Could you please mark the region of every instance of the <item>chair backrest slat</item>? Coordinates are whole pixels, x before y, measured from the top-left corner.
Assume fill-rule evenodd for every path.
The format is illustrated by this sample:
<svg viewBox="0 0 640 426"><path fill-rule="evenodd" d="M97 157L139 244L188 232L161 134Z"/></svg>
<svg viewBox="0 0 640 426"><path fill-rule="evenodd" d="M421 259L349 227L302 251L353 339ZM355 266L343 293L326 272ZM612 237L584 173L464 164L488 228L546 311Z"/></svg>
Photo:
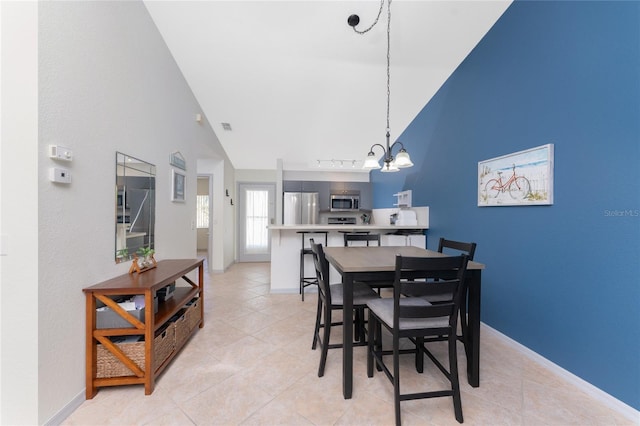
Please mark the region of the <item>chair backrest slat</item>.
<svg viewBox="0 0 640 426"><path fill-rule="evenodd" d="M444 281L440 280L436 281L430 281L426 286L424 280L419 280L417 281L412 279L411 281L404 281L403 279L401 290L402 294L414 297L422 297L445 294L449 292L453 285L448 280ZM457 279L453 284L458 285Z"/></svg>
<svg viewBox="0 0 640 426"><path fill-rule="evenodd" d="M449 325L455 328L457 323L458 310L462 299L462 292L465 288L464 281L469 257L464 254L460 256L432 257L433 258L396 256L396 262L394 286L394 328L404 319L448 317ZM406 294L410 297L420 297L432 295L438 295L442 298L437 304L417 306L406 299ZM445 275L447 279L441 279Z"/></svg>
<svg viewBox="0 0 640 426"><path fill-rule="evenodd" d="M318 285L319 297L324 297L327 305L331 305L331 295L329 279L329 264L326 258L321 244L315 244L314 240L310 238L310 245L313 255L313 260L316 273L316 277L318 281Z"/></svg>
<svg viewBox="0 0 640 426"><path fill-rule="evenodd" d="M445 252L445 249L451 249L466 254L469 258L469 260L473 260L476 248L476 243L463 242L451 240L446 239L441 237L439 240L438 252L443 253Z"/></svg>
<svg viewBox="0 0 640 426"><path fill-rule="evenodd" d="M450 316L454 310L454 303L443 303L441 304L426 306L400 306L400 318L410 319L421 318L433 318Z"/></svg>

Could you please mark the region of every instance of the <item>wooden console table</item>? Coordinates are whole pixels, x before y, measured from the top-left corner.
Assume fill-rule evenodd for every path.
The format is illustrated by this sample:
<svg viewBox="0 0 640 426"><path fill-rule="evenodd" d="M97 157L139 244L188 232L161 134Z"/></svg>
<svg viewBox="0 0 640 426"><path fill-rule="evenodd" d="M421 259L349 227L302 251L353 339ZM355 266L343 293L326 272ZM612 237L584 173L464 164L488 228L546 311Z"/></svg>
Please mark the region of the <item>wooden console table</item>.
<svg viewBox="0 0 640 426"><path fill-rule="evenodd" d="M192 299L198 298L199 320L198 328L204 327L204 296L203 259L174 259L158 261L156 268L142 273L125 274L83 289L86 297L86 399L93 399L99 387L135 384L144 384L146 396L153 392L156 378L179 352L187 339L175 346L166 359L154 370L154 339L156 331L161 328ZM100 344L128 368L133 372L131 376L97 378L97 344ZM140 368L109 339L115 336L136 336L144 336L144 369ZM131 328L96 328L96 301L102 302L130 324ZM134 296L143 294L145 302L144 322L139 320L120 307L110 296ZM156 314L153 309L156 291L180 279L186 281L190 286L177 286L171 298L159 304ZM186 274L198 268L198 283L193 282ZM194 326L192 334L198 329Z"/></svg>

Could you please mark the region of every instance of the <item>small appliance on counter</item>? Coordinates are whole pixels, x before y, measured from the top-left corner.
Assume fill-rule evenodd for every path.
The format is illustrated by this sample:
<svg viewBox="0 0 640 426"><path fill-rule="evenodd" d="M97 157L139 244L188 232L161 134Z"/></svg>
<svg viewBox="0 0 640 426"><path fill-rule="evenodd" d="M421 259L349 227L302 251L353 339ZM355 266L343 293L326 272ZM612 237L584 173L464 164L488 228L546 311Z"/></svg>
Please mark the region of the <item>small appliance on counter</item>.
<svg viewBox="0 0 640 426"><path fill-rule="evenodd" d="M390 216L390 224L398 226L417 226L417 217L415 211L411 210L402 209L395 213Z"/></svg>

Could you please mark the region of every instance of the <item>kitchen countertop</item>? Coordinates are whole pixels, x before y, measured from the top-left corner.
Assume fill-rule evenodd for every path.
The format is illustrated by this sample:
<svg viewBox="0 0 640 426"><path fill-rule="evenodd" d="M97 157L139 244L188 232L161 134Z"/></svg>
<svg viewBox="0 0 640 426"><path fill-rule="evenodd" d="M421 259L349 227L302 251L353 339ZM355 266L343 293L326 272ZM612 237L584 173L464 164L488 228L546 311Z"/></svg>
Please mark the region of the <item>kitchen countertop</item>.
<svg viewBox="0 0 640 426"><path fill-rule="evenodd" d="M381 225L372 224L370 225L345 225L337 224L339 225L317 224L308 224L306 225L270 225L268 228L272 230L297 231L328 231L368 231L385 230L389 231L396 230L421 230L428 229L428 226L423 226L419 225L411 226Z"/></svg>

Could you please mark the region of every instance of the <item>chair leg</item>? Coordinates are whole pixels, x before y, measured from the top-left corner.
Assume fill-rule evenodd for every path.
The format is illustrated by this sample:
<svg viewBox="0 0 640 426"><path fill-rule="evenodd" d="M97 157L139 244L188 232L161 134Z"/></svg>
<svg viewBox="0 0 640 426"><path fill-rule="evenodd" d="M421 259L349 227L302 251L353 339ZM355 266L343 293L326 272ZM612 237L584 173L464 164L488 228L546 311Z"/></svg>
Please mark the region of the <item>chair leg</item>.
<svg viewBox="0 0 640 426"><path fill-rule="evenodd" d="M323 305L322 299L318 293L318 298L316 320L315 326L312 346L312 350L316 349L319 333L320 328L321 320Z"/></svg>
<svg viewBox="0 0 640 426"><path fill-rule="evenodd" d="M457 337L455 331L449 335L449 360L450 368L449 370L453 396L453 401L455 416L456 420L460 423L463 423L463 417L461 401L459 381L458 374L456 345Z"/></svg>
<svg viewBox="0 0 640 426"><path fill-rule="evenodd" d="M376 321L375 328L373 325L369 327L373 327L375 332L374 336L375 349L381 353L382 353L382 326L380 321ZM377 363L375 365L377 370L379 371L383 371L382 366Z"/></svg>
<svg viewBox="0 0 640 426"><path fill-rule="evenodd" d="M328 305L324 304L324 331L322 340L321 345L321 358L318 373L318 377L323 377L324 373L329 346L331 328L332 318L331 310Z"/></svg>
<svg viewBox="0 0 640 426"><path fill-rule="evenodd" d="M419 373L423 373L424 369L424 337L416 337L416 352L415 357L416 371Z"/></svg>
<svg viewBox="0 0 640 426"><path fill-rule="evenodd" d="M394 401L395 411L395 422L397 426L401 426L401 414L400 401L399 360L399 340L395 335L393 338L393 372Z"/></svg>
<svg viewBox="0 0 640 426"><path fill-rule="evenodd" d="M366 334L365 321L366 323L364 308L358 308L355 313L354 334L354 341L357 341L361 343L365 343Z"/></svg>
<svg viewBox="0 0 640 426"><path fill-rule="evenodd" d="M462 336L462 341L465 346L465 350L466 350L467 344L467 339L468 333L467 329L468 327L467 318L466 297L464 297L463 304L462 302L459 310L460 314L460 320Z"/></svg>
<svg viewBox="0 0 640 426"><path fill-rule="evenodd" d="M375 350L374 343L376 342L377 336L375 336L375 331L376 333L378 323L371 312L369 310L369 320L368 322L369 326L368 330L367 359L367 377L371 378L374 374L373 369L373 364L374 360L373 355L373 351Z"/></svg>
<svg viewBox="0 0 640 426"><path fill-rule="evenodd" d="M305 285L304 278L304 253L301 249L300 256L300 280L299 287L300 285L299 293L301 294L302 300L303 302L304 300L304 283Z"/></svg>

